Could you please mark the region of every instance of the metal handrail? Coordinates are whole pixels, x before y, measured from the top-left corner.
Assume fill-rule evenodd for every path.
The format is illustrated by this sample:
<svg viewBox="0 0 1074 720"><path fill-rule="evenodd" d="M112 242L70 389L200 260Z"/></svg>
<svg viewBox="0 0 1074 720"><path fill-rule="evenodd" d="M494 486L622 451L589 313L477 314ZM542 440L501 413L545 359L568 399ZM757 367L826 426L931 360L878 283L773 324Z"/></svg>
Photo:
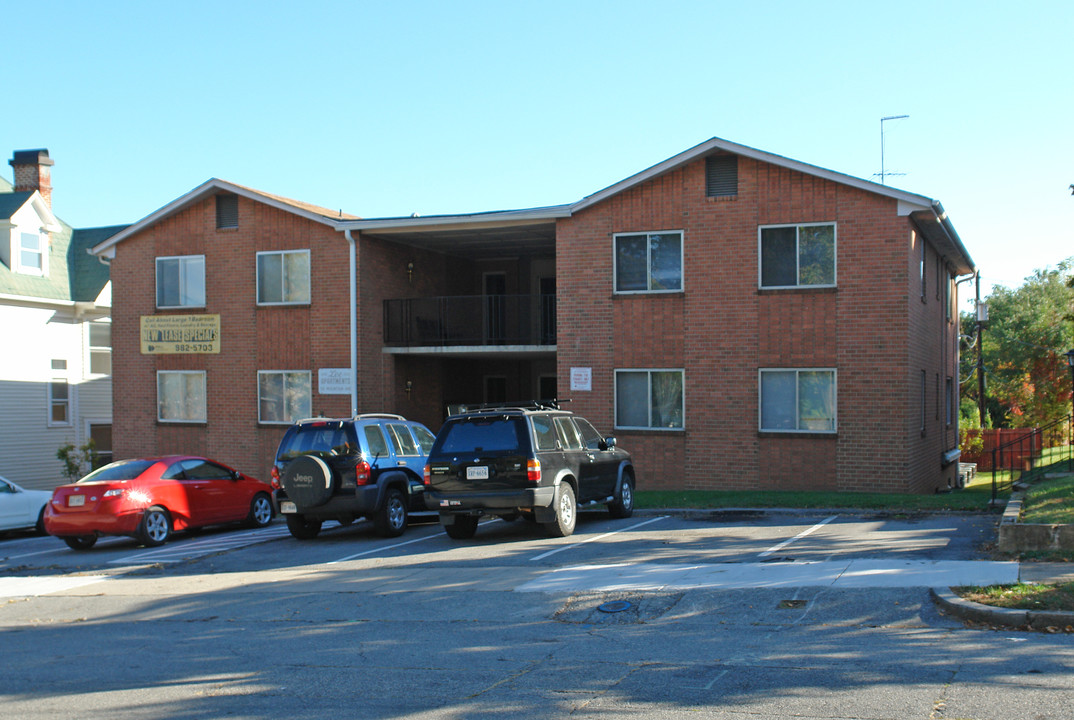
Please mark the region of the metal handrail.
<svg viewBox="0 0 1074 720"><path fill-rule="evenodd" d="M1004 468L1009 474L1009 483L1004 486L1011 487L1026 475L1033 472L1035 466L1043 457L1044 439L1049 432L1065 424L1068 431L1067 460L1074 465L1074 416L1068 415L1045 426L1033 428L1023 435L992 449L992 504L997 502L1000 488L997 474L1006 459L1008 465ZM1029 443L1028 452L1024 446ZM1011 451L1017 447L1019 452ZM1019 461L1022 466L1017 468Z"/></svg>

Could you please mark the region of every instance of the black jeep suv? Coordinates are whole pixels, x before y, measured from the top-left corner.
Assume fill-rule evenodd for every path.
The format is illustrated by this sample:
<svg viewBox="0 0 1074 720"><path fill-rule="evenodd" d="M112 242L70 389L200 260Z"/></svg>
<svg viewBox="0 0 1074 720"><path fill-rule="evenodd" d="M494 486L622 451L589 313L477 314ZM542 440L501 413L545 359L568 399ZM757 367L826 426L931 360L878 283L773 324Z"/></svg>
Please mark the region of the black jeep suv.
<svg viewBox="0 0 1074 720"><path fill-rule="evenodd" d="M480 515L488 514L514 520L520 515L543 525L550 536L564 537L574 532L579 507L604 503L613 517L624 518L632 515L635 474L629 453L617 447L614 437L602 437L588 421L550 404L536 403L532 406L479 408L449 417L438 434L424 470L426 508L437 511L448 535L461 540L474 536Z"/></svg>
<svg viewBox="0 0 1074 720"><path fill-rule="evenodd" d="M312 539L318 534L324 521L332 519L346 525L361 517L371 518L377 531L387 537L398 536L406 530L409 512L424 511L422 473L426 458L435 436L423 425L392 414L363 414L343 419L316 418L298 421L288 429L280 443L271 473L279 512L285 517L290 534L299 539Z"/></svg>

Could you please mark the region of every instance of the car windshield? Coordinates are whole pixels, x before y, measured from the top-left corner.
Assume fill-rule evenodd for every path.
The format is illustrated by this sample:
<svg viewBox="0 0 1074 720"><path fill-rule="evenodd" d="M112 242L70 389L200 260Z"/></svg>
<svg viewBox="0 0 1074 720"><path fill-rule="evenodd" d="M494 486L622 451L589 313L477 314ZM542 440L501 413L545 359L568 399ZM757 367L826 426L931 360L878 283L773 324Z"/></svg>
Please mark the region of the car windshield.
<svg viewBox="0 0 1074 720"><path fill-rule="evenodd" d="M77 482L83 483L88 482L119 481L135 479L156 462L152 460L126 460L112 463L102 467L90 473Z"/></svg>
<svg viewBox="0 0 1074 720"><path fill-rule="evenodd" d="M492 418L488 417L465 418L449 423L438 439L440 451L448 453L471 452L519 452L521 444L521 439L525 434L524 420L520 417L501 417Z"/></svg>

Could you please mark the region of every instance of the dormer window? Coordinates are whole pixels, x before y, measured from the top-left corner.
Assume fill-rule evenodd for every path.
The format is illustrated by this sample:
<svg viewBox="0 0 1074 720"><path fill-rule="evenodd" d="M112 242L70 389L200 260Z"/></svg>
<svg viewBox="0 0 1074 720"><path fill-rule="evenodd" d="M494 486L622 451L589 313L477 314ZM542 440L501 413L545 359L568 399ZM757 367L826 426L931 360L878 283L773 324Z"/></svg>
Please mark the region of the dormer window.
<svg viewBox="0 0 1074 720"><path fill-rule="evenodd" d="M19 248L18 252L20 273L43 275L45 271L44 254L44 243L41 235L37 233L19 232Z"/></svg>

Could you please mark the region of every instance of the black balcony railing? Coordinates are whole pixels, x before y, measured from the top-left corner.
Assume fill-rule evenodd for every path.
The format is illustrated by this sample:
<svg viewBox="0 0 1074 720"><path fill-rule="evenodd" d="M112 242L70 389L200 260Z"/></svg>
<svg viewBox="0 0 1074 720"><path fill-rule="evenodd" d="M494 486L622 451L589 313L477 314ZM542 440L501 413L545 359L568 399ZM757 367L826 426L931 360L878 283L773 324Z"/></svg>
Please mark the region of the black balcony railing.
<svg viewBox="0 0 1074 720"><path fill-rule="evenodd" d="M394 347L424 347L522 345L552 346L556 344L556 298L550 294L526 295L449 296L384 300L384 345Z"/></svg>

